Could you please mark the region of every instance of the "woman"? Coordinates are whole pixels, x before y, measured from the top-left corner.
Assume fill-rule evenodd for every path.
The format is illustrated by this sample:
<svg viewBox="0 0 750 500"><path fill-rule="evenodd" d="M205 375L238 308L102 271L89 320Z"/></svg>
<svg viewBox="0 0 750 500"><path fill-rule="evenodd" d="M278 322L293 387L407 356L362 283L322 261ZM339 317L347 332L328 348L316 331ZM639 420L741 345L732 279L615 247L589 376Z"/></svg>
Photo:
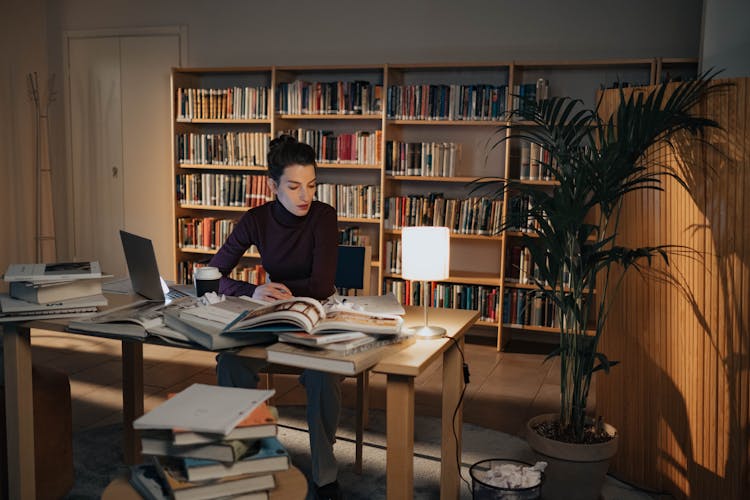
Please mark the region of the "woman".
<svg viewBox="0 0 750 500"><path fill-rule="evenodd" d="M303 295L323 300L333 293L337 252L337 221L335 209L314 199L316 185L315 154L311 147L286 134L270 142L268 157L268 184L276 199L246 212L210 263L221 270L220 293L231 295L247 295L259 299L271 301ZM338 498L337 466L333 450L341 403L341 376L310 370L305 370L300 379L306 390L312 464L312 478L317 488L319 498ZM257 369L263 365L259 360L238 357L230 353L222 353L217 358L218 385L253 388L258 384ZM261 262L271 280L258 286L227 277L250 245L256 245L261 255Z"/></svg>

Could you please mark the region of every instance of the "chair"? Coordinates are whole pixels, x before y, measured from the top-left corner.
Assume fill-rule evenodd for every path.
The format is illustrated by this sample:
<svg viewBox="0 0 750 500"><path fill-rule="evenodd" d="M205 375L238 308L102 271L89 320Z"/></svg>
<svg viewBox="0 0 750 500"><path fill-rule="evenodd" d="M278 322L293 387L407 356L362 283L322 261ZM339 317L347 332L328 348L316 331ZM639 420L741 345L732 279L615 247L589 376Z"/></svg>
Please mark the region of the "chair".
<svg viewBox="0 0 750 500"><path fill-rule="evenodd" d="M337 266L334 285L342 294L347 295L353 291L356 296L357 290L363 290L365 294L370 294L371 266L371 247L367 246L354 246L338 245Z"/></svg>
<svg viewBox="0 0 750 500"><path fill-rule="evenodd" d="M341 294L347 295L356 294L359 290L366 294L371 294L371 246L357 246L339 245L338 249L336 274L334 285ZM355 433L355 464L354 469L356 473L360 474L362 470L363 436L369 410L368 388L369 384L369 370L357 375ZM274 372L269 364L267 374L269 387L273 387L273 378ZM285 369L275 373L299 373Z"/></svg>

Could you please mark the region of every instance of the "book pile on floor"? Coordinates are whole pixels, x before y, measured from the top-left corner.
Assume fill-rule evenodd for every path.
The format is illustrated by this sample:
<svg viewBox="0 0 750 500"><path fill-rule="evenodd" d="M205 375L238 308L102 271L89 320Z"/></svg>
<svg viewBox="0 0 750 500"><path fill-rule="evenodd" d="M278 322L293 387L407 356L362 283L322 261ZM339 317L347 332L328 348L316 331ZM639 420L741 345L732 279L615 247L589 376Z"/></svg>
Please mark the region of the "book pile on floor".
<svg viewBox="0 0 750 500"><path fill-rule="evenodd" d="M289 455L277 438L277 417L274 410L265 402L274 391L222 387L200 384L194 384L134 422L134 428L141 430L142 454L151 456L152 460L145 464L134 466L131 472L131 483L145 498L204 499L223 498L268 499L268 493L277 486L274 474L290 469Z"/></svg>
<svg viewBox="0 0 750 500"><path fill-rule="evenodd" d="M21 321L32 319L89 315L97 312L97 307L107 305L107 299L103 296L101 282L102 274L98 261L90 262L73 262L26 264L10 264L2 279L10 284L8 294L0 294L0 322Z"/></svg>

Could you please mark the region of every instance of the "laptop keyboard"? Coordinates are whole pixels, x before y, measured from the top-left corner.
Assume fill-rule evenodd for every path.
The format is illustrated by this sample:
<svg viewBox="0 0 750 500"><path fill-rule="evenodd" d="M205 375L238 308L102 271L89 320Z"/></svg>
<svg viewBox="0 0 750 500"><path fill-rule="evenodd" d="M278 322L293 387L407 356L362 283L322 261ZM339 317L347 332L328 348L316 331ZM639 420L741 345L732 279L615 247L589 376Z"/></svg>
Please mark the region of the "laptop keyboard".
<svg viewBox="0 0 750 500"><path fill-rule="evenodd" d="M188 296L187 294L179 290L173 289L170 288L168 293L166 294L166 298L169 299L175 299Z"/></svg>

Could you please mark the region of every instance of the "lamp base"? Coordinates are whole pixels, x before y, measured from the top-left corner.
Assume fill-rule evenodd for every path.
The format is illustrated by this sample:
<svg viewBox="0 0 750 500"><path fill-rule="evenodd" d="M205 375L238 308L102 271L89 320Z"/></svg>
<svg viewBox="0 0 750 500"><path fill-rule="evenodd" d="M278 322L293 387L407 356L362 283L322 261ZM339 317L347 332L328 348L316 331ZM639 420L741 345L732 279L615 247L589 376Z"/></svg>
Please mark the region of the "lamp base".
<svg viewBox="0 0 750 500"><path fill-rule="evenodd" d="M440 338L446 335L446 329L441 327L431 326L424 326L408 328L408 332L415 335L419 338L428 339Z"/></svg>

